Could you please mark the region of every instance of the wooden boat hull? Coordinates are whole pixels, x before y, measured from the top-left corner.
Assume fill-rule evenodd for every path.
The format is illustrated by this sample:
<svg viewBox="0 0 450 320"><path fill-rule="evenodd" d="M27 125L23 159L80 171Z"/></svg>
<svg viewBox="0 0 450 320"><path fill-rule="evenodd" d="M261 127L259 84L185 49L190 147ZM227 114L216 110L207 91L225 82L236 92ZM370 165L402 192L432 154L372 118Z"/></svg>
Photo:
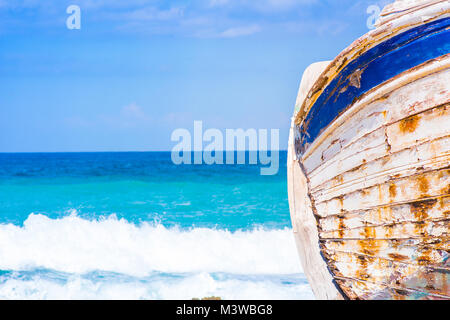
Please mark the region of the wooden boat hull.
<svg viewBox="0 0 450 320"><path fill-rule="evenodd" d="M398 1L393 5L387 7L377 29L357 40L332 62L313 65L305 73L300 88L290 136L288 163L289 197L292 221L303 268L318 299L450 299L450 243L450 30L450 5L448 1Z"/></svg>

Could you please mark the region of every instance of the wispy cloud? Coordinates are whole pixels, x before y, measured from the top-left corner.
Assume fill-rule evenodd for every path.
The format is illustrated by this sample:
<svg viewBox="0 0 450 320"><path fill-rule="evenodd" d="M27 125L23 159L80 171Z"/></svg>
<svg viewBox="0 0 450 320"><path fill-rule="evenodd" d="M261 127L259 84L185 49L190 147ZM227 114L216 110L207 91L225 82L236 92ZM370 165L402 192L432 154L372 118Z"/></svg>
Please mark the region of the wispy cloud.
<svg viewBox="0 0 450 320"><path fill-rule="evenodd" d="M121 113L121 115L125 117L126 118L133 120L137 120L142 121L142 120L147 121L151 119L140 106L135 103L132 103L122 108Z"/></svg>
<svg viewBox="0 0 450 320"><path fill-rule="evenodd" d="M256 1L252 0L209 0L209 7L216 7L247 8L248 10L259 11L287 10L294 8L312 4L318 2L318 0L260 0Z"/></svg>
<svg viewBox="0 0 450 320"><path fill-rule="evenodd" d="M317 28L308 28L308 32L319 34L325 32L323 26L338 26L329 30L335 34L340 32L347 27L346 22L349 15L365 17L367 4L384 2L388 0L373 1L369 0L339 0L189 0L164 1L160 0L72 0L79 5L84 13L83 18L83 25L89 28L89 32L101 31L153 34L166 34L191 37L212 37L233 38L253 35L257 33L274 31L279 32L298 32L302 28L292 28L296 26L314 24ZM5 30L5 25L14 18L16 24L9 29L17 28L17 21L21 21L23 27L32 26L49 27L53 21L55 25L61 25L61 20L65 19L65 7L67 3L56 0L0 0L0 24ZM33 20L46 21L40 24L26 19L20 14L20 10L33 10Z"/></svg>
<svg viewBox="0 0 450 320"><path fill-rule="evenodd" d="M123 128L134 128L139 127L146 126L152 123L152 117L147 114L142 107L135 103L131 103L120 110L119 114L115 114L101 115L100 119L106 123L113 126Z"/></svg>
<svg viewBox="0 0 450 320"><path fill-rule="evenodd" d="M184 8L180 7L174 7L167 9L159 9L155 7L145 7L129 11L119 12L112 12L103 16L107 18L112 18L116 20L119 20L131 22L160 21L164 21L180 19L184 16Z"/></svg>
<svg viewBox="0 0 450 320"><path fill-rule="evenodd" d="M219 34L219 37L226 38L233 38L238 37L251 35L257 33L261 31L261 27L257 25L251 25L253 26L238 27L234 28L230 28L224 31Z"/></svg>

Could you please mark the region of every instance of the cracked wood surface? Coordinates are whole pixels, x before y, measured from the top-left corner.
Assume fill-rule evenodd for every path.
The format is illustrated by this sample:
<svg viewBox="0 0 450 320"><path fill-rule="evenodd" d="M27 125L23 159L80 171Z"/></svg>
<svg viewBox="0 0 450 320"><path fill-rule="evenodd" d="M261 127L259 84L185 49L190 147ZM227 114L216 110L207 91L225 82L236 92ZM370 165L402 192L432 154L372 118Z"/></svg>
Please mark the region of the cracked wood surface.
<svg viewBox="0 0 450 320"><path fill-rule="evenodd" d="M310 284L315 297L322 300L329 299L344 299L338 287L331 274L320 250L317 223L313 213L310 198L308 192L308 184L306 176L295 154L294 145L293 129L291 128L290 133L288 151L288 191L290 211L293 226L294 236L301 262L303 270ZM304 74L299 88L298 101L302 101L319 74L328 65L328 61L314 64L307 69Z"/></svg>
<svg viewBox="0 0 450 320"><path fill-rule="evenodd" d="M295 121L291 129L288 162L288 179L290 210L296 239L304 269L316 295L321 299L343 297L353 299L450 299L450 106L450 53L431 59L396 76L359 97L310 144L302 154L298 152L298 127L325 86L349 63L363 51L403 30L449 14L449 1L427 1L405 0L387 7L383 12L379 28L355 42L332 62L323 65L324 70L315 82L310 80L303 88L296 105ZM329 285L322 285L319 296L314 289L320 281ZM315 272L321 273L321 279L307 275ZM360 79L355 79L352 83L358 87ZM387 35L389 27L393 33Z"/></svg>

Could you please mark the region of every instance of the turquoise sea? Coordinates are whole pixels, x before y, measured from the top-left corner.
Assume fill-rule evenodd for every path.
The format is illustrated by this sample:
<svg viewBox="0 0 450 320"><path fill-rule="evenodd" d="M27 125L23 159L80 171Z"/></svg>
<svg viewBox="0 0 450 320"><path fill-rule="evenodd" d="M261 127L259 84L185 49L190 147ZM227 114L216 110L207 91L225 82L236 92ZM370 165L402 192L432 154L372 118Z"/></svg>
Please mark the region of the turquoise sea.
<svg viewBox="0 0 450 320"><path fill-rule="evenodd" d="M286 152L280 152L280 170L276 176L261 176L259 165L173 165L169 152L128 152L124 153L42 153L0 154L0 299L187 299L216 296L226 299L304 299L314 298L302 272L296 250L290 223L286 179Z"/></svg>

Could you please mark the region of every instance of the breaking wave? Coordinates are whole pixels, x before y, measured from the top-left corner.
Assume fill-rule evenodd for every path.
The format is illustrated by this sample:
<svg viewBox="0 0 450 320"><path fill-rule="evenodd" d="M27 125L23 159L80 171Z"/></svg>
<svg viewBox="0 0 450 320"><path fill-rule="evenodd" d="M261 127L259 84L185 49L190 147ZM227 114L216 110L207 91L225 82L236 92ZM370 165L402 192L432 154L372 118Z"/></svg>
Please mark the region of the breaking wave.
<svg viewBox="0 0 450 320"><path fill-rule="evenodd" d="M231 231L202 228L196 228L185 230L178 228L167 228L160 224L144 223L137 225L113 216L100 220L85 220L73 214L59 219L51 219L41 214L31 214L21 227L11 224L0 224L0 270L28 270L41 268L79 274L100 270L138 276L145 276L153 272L181 273L188 272L222 272L234 274L292 274L302 272L297 254L291 229L269 230L259 228L249 231Z"/></svg>
<svg viewBox="0 0 450 320"><path fill-rule="evenodd" d="M231 231L203 228L182 229L178 228L167 228L160 224L143 223L139 225L112 216L99 220L86 220L74 214L58 219L51 219L41 214L31 214L22 226L10 224L0 224L0 299L191 299L196 297L219 296L224 299L312 299L313 295L301 270L291 229L270 230L259 228L249 231Z"/></svg>

